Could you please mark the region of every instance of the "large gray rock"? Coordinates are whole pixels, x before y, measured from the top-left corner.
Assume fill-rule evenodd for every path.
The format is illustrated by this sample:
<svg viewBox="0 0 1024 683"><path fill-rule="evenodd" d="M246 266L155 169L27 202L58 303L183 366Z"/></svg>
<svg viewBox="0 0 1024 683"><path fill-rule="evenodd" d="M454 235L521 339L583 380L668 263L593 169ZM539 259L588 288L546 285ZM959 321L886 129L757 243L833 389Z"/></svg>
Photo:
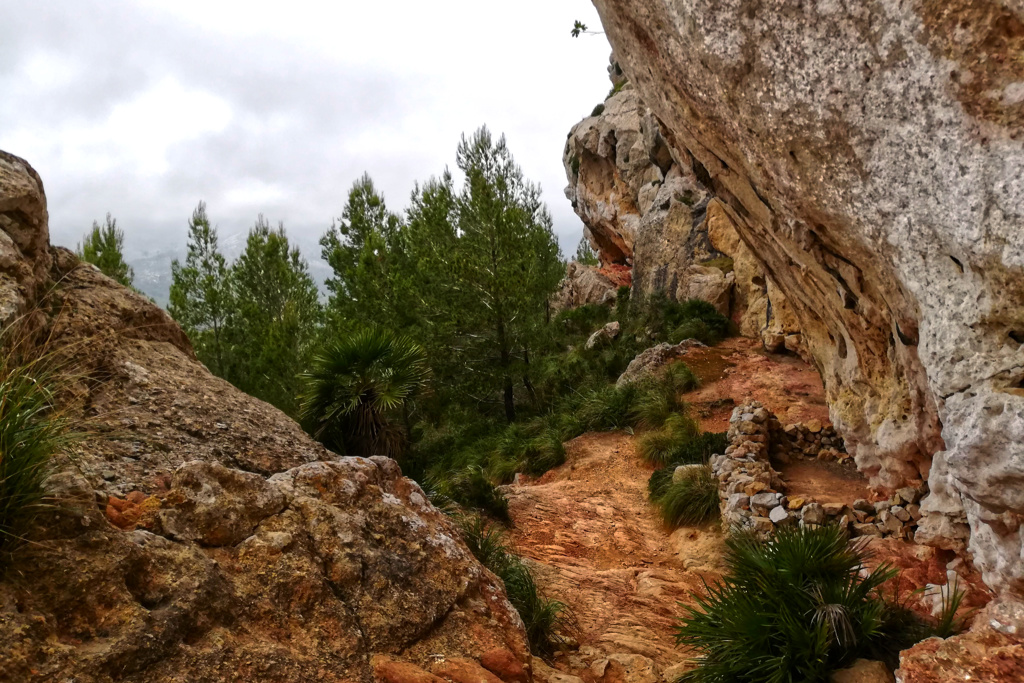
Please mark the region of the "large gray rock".
<svg viewBox="0 0 1024 683"><path fill-rule="evenodd" d="M28 313L47 284L47 274L51 263L48 238L48 213L42 182L38 175L25 160L0 150L0 330L4 330L16 319Z"/></svg>
<svg viewBox="0 0 1024 683"><path fill-rule="evenodd" d="M386 458L339 458L311 439L288 416L215 377L195 359L187 337L161 308L48 243L43 185L25 161L0 153L0 282L8 276L44 336L25 338L26 347L45 339L45 352L74 362L54 364L63 414L81 433L73 460L57 457L47 488L55 503L41 511L29 542L5 558L0 580L0 678L4 681L141 681L165 683L206 680L371 681L375 674L373 655L395 655L407 666L427 666L439 657L476 659L500 649L504 660L530 666L523 624L505 597L501 582L475 560L450 519L432 506L421 489Z"/></svg>
<svg viewBox="0 0 1024 683"><path fill-rule="evenodd" d="M604 304L609 305L615 302L617 286L608 276L595 267L583 265L574 261L569 263L566 276L560 284L558 289L551 299L552 307L556 312L590 304Z"/></svg>
<svg viewBox="0 0 1024 683"><path fill-rule="evenodd" d="M634 90L628 86L608 99L599 115L586 118L572 129L562 156L569 183L565 193L586 226L585 233L598 250L603 264L632 265L632 290L645 296L658 291L676 300L699 298L712 302L725 315L732 314L744 335L761 336L771 345L782 336L799 331L778 289L770 296L768 278L738 236L727 206L713 198L686 158L681 160L664 136L661 124Z"/></svg>
<svg viewBox="0 0 1024 683"><path fill-rule="evenodd" d="M620 387L656 376L669 363L685 355L691 348L705 346L700 341L689 339L674 345L666 343L662 343L643 351L632 360L616 382L616 386Z"/></svg>
<svg viewBox="0 0 1024 683"><path fill-rule="evenodd" d="M639 95L663 125L663 136L729 208L740 236L784 295L799 321L804 345L822 371L832 415L860 469L876 484L895 488L928 477L943 499L922 509L971 526L970 551L991 587L1024 596L1024 539L1017 530L1024 518L1024 347L1024 100L1021 74L1023 5L1002 1L910 4L889 0L868 4L823 2L770 10L753 1L594 0L620 64ZM945 466L932 470L932 459L940 452Z"/></svg>

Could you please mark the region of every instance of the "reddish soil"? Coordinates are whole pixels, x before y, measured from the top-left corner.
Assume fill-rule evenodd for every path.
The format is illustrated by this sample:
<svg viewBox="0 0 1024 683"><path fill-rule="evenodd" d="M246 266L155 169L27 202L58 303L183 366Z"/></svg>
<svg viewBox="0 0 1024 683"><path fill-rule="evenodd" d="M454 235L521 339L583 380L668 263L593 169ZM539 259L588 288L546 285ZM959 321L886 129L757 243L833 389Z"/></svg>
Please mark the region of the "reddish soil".
<svg viewBox="0 0 1024 683"><path fill-rule="evenodd" d="M702 387L683 396L691 405L692 414L699 419L704 431L725 431L728 427L728 420L735 406L751 400L759 401L785 424L818 420L824 424L830 421L822 382L816 370L796 356L769 354L765 352L758 341L744 338L731 338L714 347L692 349L682 359L694 372L702 382Z"/></svg>
<svg viewBox="0 0 1024 683"><path fill-rule="evenodd" d="M632 435L617 433L586 434L566 444L567 462L536 481L506 488L514 526L510 535L519 552L533 566L542 592L569 605L578 623L579 653L557 661L557 668L587 677L588 659L613 653L633 653L647 656L663 667L686 661L687 654L674 646L674 632L680 612L678 601L688 602L690 592L701 590L703 580L712 581L722 573L723 535L716 525L667 531L647 500L646 486L651 470L635 453ZM754 398L786 422L829 421L822 385L816 371L796 357L766 355L756 341L732 338L717 347L692 351L684 360L702 379L702 387L685 397L705 430L725 431L733 407ZM813 497L820 502L852 502L858 498L871 498L865 480L857 473L835 462L797 460L782 469L789 495ZM898 590L905 596L929 583L945 583L945 566L953 554L896 540L871 540L875 562L890 561L903 571ZM967 605L984 604L988 595L973 573L966 582L972 587ZM919 593L909 600L914 607L921 598Z"/></svg>
<svg viewBox="0 0 1024 683"><path fill-rule="evenodd" d="M511 537L521 555L533 561L540 585L547 595L569 604L579 624L578 641L607 653L628 652L648 656L663 665L681 662L686 656L674 647L674 629L680 612L676 602L687 600L690 591L701 589L703 579L711 580L719 575L722 535L715 525L702 529L686 529L668 533L647 501L647 481L652 470L641 462L633 447L633 438L622 433L585 434L567 444L567 463L532 484L509 487L510 510L514 523Z"/></svg>
<svg viewBox="0 0 1024 683"><path fill-rule="evenodd" d="M797 497L809 498L821 503L844 503L849 504L858 499L872 499L867 480L859 473L852 469L832 462L797 459L786 465L774 465L780 470L787 485L786 492L790 498Z"/></svg>

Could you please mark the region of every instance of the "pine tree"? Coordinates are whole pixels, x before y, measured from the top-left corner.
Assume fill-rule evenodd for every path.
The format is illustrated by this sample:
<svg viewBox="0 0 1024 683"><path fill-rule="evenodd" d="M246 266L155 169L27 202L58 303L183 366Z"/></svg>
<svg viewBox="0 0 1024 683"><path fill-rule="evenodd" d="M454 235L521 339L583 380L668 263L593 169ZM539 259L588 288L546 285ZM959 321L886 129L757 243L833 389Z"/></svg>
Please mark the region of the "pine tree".
<svg viewBox="0 0 1024 683"><path fill-rule="evenodd" d="M515 385L519 376L530 389L525 366L531 333L543 317L547 299L560 280L564 271L550 216L540 199L540 188L526 180L507 147L504 136L495 142L487 128L483 127L468 139L464 135L457 151L457 163L467 178L457 201L459 237L456 244L455 283L466 318L466 344L471 368L491 383L500 387L506 418L511 423L515 418Z"/></svg>
<svg viewBox="0 0 1024 683"><path fill-rule="evenodd" d="M594 266L598 266L600 262L597 252L593 249L590 242L584 234L580 240L573 260L581 265Z"/></svg>
<svg viewBox="0 0 1024 683"><path fill-rule="evenodd" d="M207 216L205 203L200 201L189 222L188 237L188 251L184 267L175 259L172 263L172 281L168 311L190 336L198 356L216 375L224 377L227 370L226 345L224 330L233 304L230 279L225 258L219 251L216 227L212 227Z"/></svg>
<svg viewBox="0 0 1024 683"><path fill-rule="evenodd" d="M245 250L231 267L230 274L233 293L233 311L229 319L227 335L231 342L232 366L229 370L229 379L242 390L266 401L294 416L298 411L297 396L300 391L300 376L306 369L311 356L311 344L319 329L321 312L317 288L298 249L291 247L282 224L274 231L261 214L248 236Z"/></svg>
<svg viewBox="0 0 1024 683"><path fill-rule="evenodd" d="M377 192L369 175L364 174L352 187L342 216L321 239L322 257L332 268L334 276L326 281L330 296L329 308L335 323L344 326L373 322L392 329L403 327L408 322L408 312L400 300L393 277L401 223L400 217L388 211L384 198Z"/></svg>
<svg viewBox="0 0 1024 683"><path fill-rule="evenodd" d="M102 226L95 220L90 231L85 237L77 250L79 258L98 267L104 274L125 286L132 287L134 275L133 269L124 261L123 253L124 231L117 227L116 220L107 212L105 224Z"/></svg>

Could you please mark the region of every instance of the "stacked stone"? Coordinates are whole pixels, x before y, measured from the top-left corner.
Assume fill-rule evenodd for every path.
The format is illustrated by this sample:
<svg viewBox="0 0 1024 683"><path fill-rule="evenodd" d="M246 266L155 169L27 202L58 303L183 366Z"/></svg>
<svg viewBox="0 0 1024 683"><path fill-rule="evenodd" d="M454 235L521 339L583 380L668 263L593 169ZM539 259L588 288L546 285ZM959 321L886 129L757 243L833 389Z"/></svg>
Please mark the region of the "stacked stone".
<svg viewBox="0 0 1024 683"><path fill-rule="evenodd" d="M881 536L913 540L914 530L921 515L919 504L927 486L899 488L888 500L874 503L861 499L850 505L839 503L820 503L808 498L785 495L785 483L780 474L771 467L771 457L795 452L805 456L814 447L819 448L812 457L818 457L823 448L843 447L833 428L814 424L781 426L778 420L757 401L734 408L728 432L729 445L724 454L713 456L709 462L719 482L721 516L726 529L753 530L762 537L770 535L775 528L788 525L815 526L830 523L838 524L854 536Z"/></svg>
<svg viewBox="0 0 1024 683"><path fill-rule="evenodd" d="M843 461L849 458L843 440L832 426L823 424L817 420L812 420L806 423L787 424L772 445L772 457L781 462L787 462L793 457L802 457Z"/></svg>
<svg viewBox="0 0 1024 683"><path fill-rule="evenodd" d="M778 472L771 467L769 455L772 441L772 432L780 429L777 419L757 401L733 409L728 434L729 445L725 453L711 457L711 468L719 480L723 524L728 529L754 529L758 534L767 535L778 525L793 522L783 504L785 497L783 493L784 484Z"/></svg>

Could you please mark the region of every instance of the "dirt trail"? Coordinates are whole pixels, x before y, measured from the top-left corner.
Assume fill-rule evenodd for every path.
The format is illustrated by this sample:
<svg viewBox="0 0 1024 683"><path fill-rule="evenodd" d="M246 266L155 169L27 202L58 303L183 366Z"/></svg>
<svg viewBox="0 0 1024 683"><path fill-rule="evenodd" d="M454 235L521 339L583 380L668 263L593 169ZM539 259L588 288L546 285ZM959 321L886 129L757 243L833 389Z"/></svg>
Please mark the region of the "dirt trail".
<svg viewBox="0 0 1024 683"><path fill-rule="evenodd" d="M620 433L586 434L567 444L568 462L533 484L509 487L510 510L515 523L512 537L521 555L534 561L539 581L545 592L571 606L580 624L580 645L589 645L607 653L633 653L647 656L664 666L681 662L686 656L675 647L673 632L679 612L677 601L687 601L689 591L699 589L702 577L711 580L719 575L722 536L715 524L705 529L681 529L669 535L647 501L646 486L651 471L634 452L632 436Z"/></svg>
<svg viewBox="0 0 1024 683"><path fill-rule="evenodd" d="M680 612L677 602L688 601L689 592L720 576L723 537L717 524L668 532L647 500L647 481L652 470L635 454L632 436L620 432L584 435L567 444L567 463L534 482L507 487L514 527L511 536L520 553L532 562L544 593L570 605L579 621L581 652L588 646L604 653L632 653L647 656L663 667L682 662L687 656L674 645L674 632ZM828 418L821 381L814 369L796 357L766 354L755 341L731 338L715 348L693 350L684 360L702 379L702 387L684 397L706 431L725 431L733 406L755 398L788 422Z"/></svg>

